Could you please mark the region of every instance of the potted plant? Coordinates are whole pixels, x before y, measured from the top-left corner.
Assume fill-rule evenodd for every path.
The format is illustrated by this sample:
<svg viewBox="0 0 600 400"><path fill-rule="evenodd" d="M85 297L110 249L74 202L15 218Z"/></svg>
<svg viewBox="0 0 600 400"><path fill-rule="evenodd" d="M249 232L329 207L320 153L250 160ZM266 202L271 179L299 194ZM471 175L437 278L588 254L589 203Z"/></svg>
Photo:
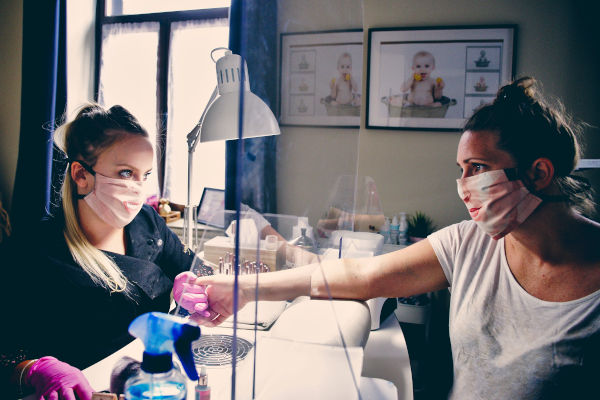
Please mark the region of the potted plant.
<svg viewBox="0 0 600 400"><path fill-rule="evenodd" d="M414 243L425 238L436 230L436 227L431 218L421 211L418 211L413 214L408 216L407 220L408 224L407 235L410 241Z"/></svg>

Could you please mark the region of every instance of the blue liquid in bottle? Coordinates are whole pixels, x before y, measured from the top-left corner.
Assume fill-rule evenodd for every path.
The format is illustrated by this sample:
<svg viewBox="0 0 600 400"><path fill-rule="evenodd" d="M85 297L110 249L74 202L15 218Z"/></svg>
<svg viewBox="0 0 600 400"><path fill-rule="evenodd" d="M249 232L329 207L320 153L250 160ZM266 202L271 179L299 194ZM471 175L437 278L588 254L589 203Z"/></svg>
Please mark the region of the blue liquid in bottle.
<svg viewBox="0 0 600 400"><path fill-rule="evenodd" d="M187 321L180 317L157 312L151 312L139 316L129 325L129 333L141 340L145 346L141 370L125 382L125 399L130 400L185 400L187 396L187 379L172 362L172 353L176 352L188 377L192 380L198 380L198 376L193 359L191 348L191 342L200 338L200 329L198 325Z"/></svg>
<svg viewBox="0 0 600 400"><path fill-rule="evenodd" d="M158 374L149 374L143 373L137 376L133 377L133 381L126 383L126 389L125 398L129 400L186 400L187 389L184 377L178 371L174 370L168 373Z"/></svg>

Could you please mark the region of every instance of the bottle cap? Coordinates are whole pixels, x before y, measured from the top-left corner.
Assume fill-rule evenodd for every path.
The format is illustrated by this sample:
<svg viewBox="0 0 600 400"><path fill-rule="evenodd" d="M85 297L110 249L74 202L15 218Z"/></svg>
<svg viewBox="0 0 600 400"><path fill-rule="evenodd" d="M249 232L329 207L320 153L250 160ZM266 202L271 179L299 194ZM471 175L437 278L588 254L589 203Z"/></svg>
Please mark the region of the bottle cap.
<svg viewBox="0 0 600 400"><path fill-rule="evenodd" d="M200 337L200 327L196 324L180 317L158 312L150 312L139 316L129 325L129 334L139 338L144 343L145 349L141 368L145 371L151 373L168 372L172 367L172 353L176 352L186 373L190 379L197 381L198 377L192 353L191 343Z"/></svg>

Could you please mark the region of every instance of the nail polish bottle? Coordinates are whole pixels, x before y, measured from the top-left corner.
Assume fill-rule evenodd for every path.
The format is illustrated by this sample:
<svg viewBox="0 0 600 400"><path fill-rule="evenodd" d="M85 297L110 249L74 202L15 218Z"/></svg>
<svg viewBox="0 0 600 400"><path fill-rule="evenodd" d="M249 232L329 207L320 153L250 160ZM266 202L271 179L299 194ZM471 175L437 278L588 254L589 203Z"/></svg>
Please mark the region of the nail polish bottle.
<svg viewBox="0 0 600 400"><path fill-rule="evenodd" d="M195 388L195 400L210 400L210 388L208 385L208 378L205 366L201 366L201 370L199 376L198 383Z"/></svg>

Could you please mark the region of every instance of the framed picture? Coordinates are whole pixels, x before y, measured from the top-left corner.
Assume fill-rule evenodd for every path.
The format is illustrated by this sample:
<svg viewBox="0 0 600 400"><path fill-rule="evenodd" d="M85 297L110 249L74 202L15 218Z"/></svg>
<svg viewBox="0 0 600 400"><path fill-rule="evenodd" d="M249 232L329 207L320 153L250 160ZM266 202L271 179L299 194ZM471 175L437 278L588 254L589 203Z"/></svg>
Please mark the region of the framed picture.
<svg viewBox="0 0 600 400"><path fill-rule="evenodd" d="M220 189L205 187L199 204L197 210L197 221L203 224L220 228L225 228L224 210L225 198L225 194L223 189Z"/></svg>
<svg viewBox="0 0 600 400"><path fill-rule="evenodd" d="M395 28L371 28L368 33L368 54L366 128L425 130L460 130L465 122L477 108L492 101L498 89L513 78L516 25L490 26Z"/></svg>
<svg viewBox="0 0 600 400"><path fill-rule="evenodd" d="M281 35L281 63L280 124L285 125L360 127L361 92L363 65L363 30L349 30L345 31L311 32L307 33L285 33Z"/></svg>

